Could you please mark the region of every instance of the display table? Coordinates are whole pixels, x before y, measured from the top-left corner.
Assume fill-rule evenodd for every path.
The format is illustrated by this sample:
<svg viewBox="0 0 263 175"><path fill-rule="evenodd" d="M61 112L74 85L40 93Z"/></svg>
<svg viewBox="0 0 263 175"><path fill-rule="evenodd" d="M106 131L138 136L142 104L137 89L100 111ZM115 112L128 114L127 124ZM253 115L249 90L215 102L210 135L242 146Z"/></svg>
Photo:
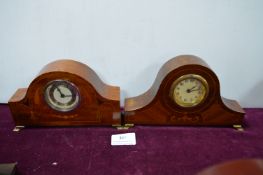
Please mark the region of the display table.
<svg viewBox="0 0 263 175"><path fill-rule="evenodd" d="M13 162L17 162L17 173L20 174L30 175L34 174L41 175L59 175L57 174L70 175L74 174L81 175L100 175L104 174L111 175L121 174L125 175L134 174L159 174L192 175L196 174L205 168L219 163L235 159L252 158L263 158L263 109L245 109L246 113L243 133L232 128L220 127L182 127L168 126L164 127L142 126L136 126L127 130L120 130L110 127L67 127L45 128L27 128L23 129L19 132L13 132L14 125L8 105L0 105L0 163ZM135 132L137 144L134 146L111 146L110 141L112 134L122 133Z"/></svg>

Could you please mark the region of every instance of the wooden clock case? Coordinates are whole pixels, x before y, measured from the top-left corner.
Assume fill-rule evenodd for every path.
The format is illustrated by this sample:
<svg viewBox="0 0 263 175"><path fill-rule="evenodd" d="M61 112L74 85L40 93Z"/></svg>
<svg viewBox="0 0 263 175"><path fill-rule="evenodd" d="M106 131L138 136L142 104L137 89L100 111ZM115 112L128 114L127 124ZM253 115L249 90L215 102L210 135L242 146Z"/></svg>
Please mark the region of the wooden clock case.
<svg viewBox="0 0 263 175"><path fill-rule="evenodd" d="M47 65L43 68L35 79L31 83L28 88L24 88L18 89L9 101L9 106L13 116L16 126L72 126L95 125L121 125L120 106L120 91L119 87L110 86L103 83L94 71L86 65L76 61L70 60L58 60ZM44 98L44 88L48 82L58 79L65 80L74 83L77 88L78 88L80 96L80 101L77 107L71 111L67 112L63 112L57 111L48 106Z"/></svg>
<svg viewBox="0 0 263 175"><path fill-rule="evenodd" d="M165 63L160 70L152 87L145 93L139 96L125 99L125 104L124 108L125 116L125 123L129 125L137 124L146 125L202 125L206 126L210 125L215 126L241 125L244 117L244 111L236 101L227 99L220 96L220 86L219 81L216 75L202 59L198 57L190 55L183 55L174 58ZM169 92L173 82L181 76L188 74L198 74L205 78L209 86L209 91L205 100L196 106L187 108L188 107L182 107L176 104L169 96Z"/></svg>

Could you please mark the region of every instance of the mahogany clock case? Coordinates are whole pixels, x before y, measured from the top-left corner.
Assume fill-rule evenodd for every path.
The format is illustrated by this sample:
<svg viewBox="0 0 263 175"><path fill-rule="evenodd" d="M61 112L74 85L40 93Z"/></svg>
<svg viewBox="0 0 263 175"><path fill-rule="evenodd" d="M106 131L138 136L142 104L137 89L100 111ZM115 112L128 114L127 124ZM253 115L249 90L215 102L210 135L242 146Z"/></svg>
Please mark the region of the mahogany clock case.
<svg viewBox="0 0 263 175"><path fill-rule="evenodd" d="M113 125L118 126L122 124L163 125L216 125L220 126L231 125L242 125L245 112L235 100L231 100L221 97L219 80L216 75L212 70L201 58L190 55L183 55L174 58L165 63L160 70L152 87L146 92L139 96L125 99L124 113L121 117L120 106L120 91L119 87L111 86L104 84L93 70L86 65L76 61L70 60L59 60L51 63L45 66L31 83L28 88L20 88L16 92L9 100L9 104L16 126L73 126L96 125ZM195 77L196 82L201 82L205 91L199 100L192 104L188 104L176 97L175 90L181 80L186 81L181 77ZM187 92L193 91L193 89L187 89Z"/></svg>
<svg viewBox="0 0 263 175"><path fill-rule="evenodd" d="M174 58L165 63L159 71L154 83L150 89L143 94L136 97L126 98L124 107L125 115L125 123L128 124L155 125L194 125L215 126L242 125L245 112L235 100L231 100L221 97L220 92L220 86L219 81L216 75L212 70L201 58L190 55L183 55ZM175 102L175 101L171 96L171 92L174 82L185 76L195 76L202 77L207 84L206 93L203 97L204 99L195 105L185 106Z"/></svg>
<svg viewBox="0 0 263 175"><path fill-rule="evenodd" d="M59 60L50 63L43 68L35 79L31 83L28 88L21 88L16 91L9 101L9 106L16 126L72 126L95 125L121 125L120 106L120 89L121 88L104 84L93 70L86 65L76 61L70 60Z"/></svg>

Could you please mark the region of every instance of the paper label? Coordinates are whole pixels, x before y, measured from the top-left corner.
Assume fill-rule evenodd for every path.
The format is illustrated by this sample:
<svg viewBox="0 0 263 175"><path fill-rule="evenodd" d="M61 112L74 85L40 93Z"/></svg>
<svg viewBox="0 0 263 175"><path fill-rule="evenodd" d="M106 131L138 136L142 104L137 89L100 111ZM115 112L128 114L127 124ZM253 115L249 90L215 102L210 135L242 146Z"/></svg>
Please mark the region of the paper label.
<svg viewBox="0 0 263 175"><path fill-rule="evenodd" d="M115 134L111 136L111 145L113 146L117 145L115 146L120 145L136 145L136 138L135 133L126 133L124 134Z"/></svg>

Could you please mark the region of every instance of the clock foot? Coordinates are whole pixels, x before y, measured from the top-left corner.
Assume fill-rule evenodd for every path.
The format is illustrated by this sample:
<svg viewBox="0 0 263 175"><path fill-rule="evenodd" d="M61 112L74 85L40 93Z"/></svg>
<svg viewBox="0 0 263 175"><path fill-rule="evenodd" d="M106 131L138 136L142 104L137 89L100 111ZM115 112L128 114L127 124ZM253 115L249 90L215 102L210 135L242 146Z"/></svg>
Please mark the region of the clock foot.
<svg viewBox="0 0 263 175"><path fill-rule="evenodd" d="M126 124L121 126L117 126L115 127L119 130L126 130L134 126L134 124Z"/></svg>
<svg viewBox="0 0 263 175"><path fill-rule="evenodd" d="M14 132L18 132L25 127L23 126L14 126L16 127L13 129Z"/></svg>
<svg viewBox="0 0 263 175"><path fill-rule="evenodd" d="M243 129L242 125L233 125L233 128L237 130L238 131L244 131L244 127Z"/></svg>

